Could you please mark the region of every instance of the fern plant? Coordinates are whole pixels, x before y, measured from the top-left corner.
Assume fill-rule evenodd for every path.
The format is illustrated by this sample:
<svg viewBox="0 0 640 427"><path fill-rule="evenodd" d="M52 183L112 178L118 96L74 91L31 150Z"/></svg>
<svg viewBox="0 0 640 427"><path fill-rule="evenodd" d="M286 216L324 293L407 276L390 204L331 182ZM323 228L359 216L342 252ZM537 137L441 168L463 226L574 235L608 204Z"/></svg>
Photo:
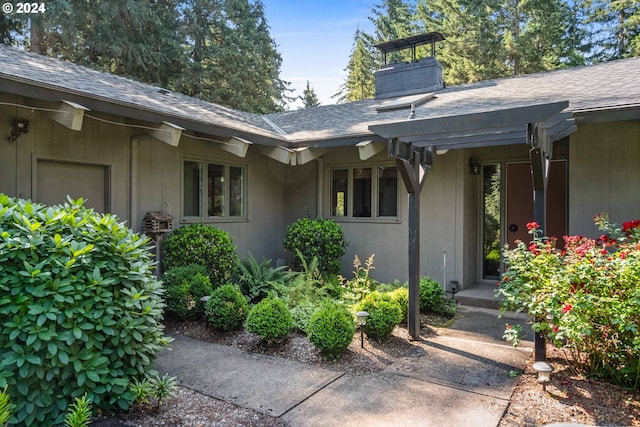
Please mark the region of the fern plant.
<svg viewBox="0 0 640 427"><path fill-rule="evenodd" d="M239 282L241 290L250 302L254 303L259 301L266 297L269 293L279 286L288 282L292 276L291 272L287 271L287 266L271 267L271 259L259 262L250 254L244 262L238 262L238 268L240 272Z"/></svg>

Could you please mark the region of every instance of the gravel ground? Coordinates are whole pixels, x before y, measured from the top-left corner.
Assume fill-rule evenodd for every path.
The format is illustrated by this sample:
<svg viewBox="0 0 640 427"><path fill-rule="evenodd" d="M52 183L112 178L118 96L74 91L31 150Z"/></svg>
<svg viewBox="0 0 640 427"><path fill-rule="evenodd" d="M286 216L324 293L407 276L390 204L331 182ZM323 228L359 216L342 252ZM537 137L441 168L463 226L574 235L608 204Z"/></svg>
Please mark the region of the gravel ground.
<svg viewBox="0 0 640 427"><path fill-rule="evenodd" d="M605 383L586 379L572 373L562 353L549 345L547 358L556 369L545 392L538 383L530 360L498 427L542 426L549 423L563 422L607 426L640 426L640 394ZM167 322L167 335L180 334L235 347L252 352L287 358L333 370L353 372L363 374L380 372L418 344L409 342L407 328L397 327L389 340L383 343L367 341L364 350L360 348L360 335L356 334L353 341L342 358L335 362L323 360L318 351L300 334L292 333L282 342L266 346L257 336L246 332L220 333L208 328L204 322ZM97 427L136 426L142 427L163 426L185 427L214 426L258 426L271 427L288 425L281 420L197 393L179 386L176 395L165 402L158 411L140 408L117 417L99 418L92 425ZM447 319L432 317L423 319L423 324L444 325ZM421 335L426 336L437 333L437 328L424 328Z"/></svg>

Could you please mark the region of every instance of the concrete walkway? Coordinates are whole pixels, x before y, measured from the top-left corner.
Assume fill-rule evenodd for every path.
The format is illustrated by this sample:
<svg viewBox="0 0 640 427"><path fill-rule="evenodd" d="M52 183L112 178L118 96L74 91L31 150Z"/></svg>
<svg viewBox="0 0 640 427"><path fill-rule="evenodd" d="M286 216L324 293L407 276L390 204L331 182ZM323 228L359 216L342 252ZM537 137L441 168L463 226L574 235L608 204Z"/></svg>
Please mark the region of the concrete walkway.
<svg viewBox="0 0 640 427"><path fill-rule="evenodd" d="M505 324L525 323L525 317L508 316L498 320L496 310L462 306L457 319L451 327L438 329L438 335L418 342L409 352L381 373L360 375L332 371L285 359L247 353L231 347L204 342L181 336L176 337L171 351L165 351L159 356L156 366L160 374L168 373L178 378L182 386L225 401L285 420L292 426L497 426L519 379L514 374L521 372L532 351L532 341L524 341L517 350L501 339Z"/></svg>

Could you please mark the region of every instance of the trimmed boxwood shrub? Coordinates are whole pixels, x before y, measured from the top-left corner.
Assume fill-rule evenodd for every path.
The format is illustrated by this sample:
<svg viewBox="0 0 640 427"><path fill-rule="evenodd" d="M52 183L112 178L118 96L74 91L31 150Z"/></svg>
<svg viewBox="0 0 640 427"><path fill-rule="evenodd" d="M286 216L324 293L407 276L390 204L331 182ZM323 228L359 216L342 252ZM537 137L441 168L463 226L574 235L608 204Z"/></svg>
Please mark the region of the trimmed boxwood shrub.
<svg viewBox="0 0 640 427"><path fill-rule="evenodd" d="M398 303L392 299L388 293L382 293L375 291L370 294L357 306L356 311L365 311L369 313L365 330L368 337L382 341L388 339L391 335L395 327L402 319L402 311Z"/></svg>
<svg viewBox="0 0 640 427"><path fill-rule="evenodd" d="M194 264L204 266L214 288L230 282L237 274L239 259L231 238L227 233L214 227L201 224L190 224L174 230L163 242L163 267L165 271L173 268Z"/></svg>
<svg viewBox="0 0 640 427"><path fill-rule="evenodd" d="M323 274L336 274L340 273L341 267L341 258L344 254L349 243L344 237L344 233L342 228L339 224L332 220L319 218L313 219L306 217L297 220L286 228L286 236L284 242L284 248L294 254L294 268L300 271L302 264L298 258L296 252L300 251L306 263L311 263L314 257L317 258L319 271Z"/></svg>
<svg viewBox="0 0 640 427"><path fill-rule="evenodd" d="M155 356L169 341L163 335L161 285L155 278L148 238L134 233L114 216L99 214L83 206L82 199L50 207L0 194L0 390L6 386L15 408L12 424L36 426L48 426L61 424L73 399L86 393L94 408L109 411L129 408L133 398L128 386L133 379L145 377L151 372Z"/></svg>
<svg viewBox="0 0 640 427"><path fill-rule="evenodd" d="M275 297L269 297L262 300L251 309L247 318L245 326L247 330L260 336L265 340L270 341L280 339L285 337L291 329L293 324L290 312L283 300Z"/></svg>
<svg viewBox="0 0 640 427"><path fill-rule="evenodd" d="M355 323L352 315L345 305L335 302L326 302L317 309L311 317L307 331L309 341L317 348L318 348L325 358L331 359L335 359L343 353L352 341L355 331Z"/></svg>
<svg viewBox="0 0 640 427"><path fill-rule="evenodd" d="M246 297L243 295L238 286L230 285L224 285L214 290L206 304L205 310L205 314L210 325L215 328L224 331L229 331L241 329L247 317L249 309Z"/></svg>
<svg viewBox="0 0 640 427"><path fill-rule="evenodd" d="M195 320L200 318L204 313L204 304L202 297L210 295L214 290L203 266L193 265L182 267L177 267L169 270L161 277L166 291L165 295L167 304L167 312L172 314L183 320Z"/></svg>
<svg viewBox="0 0 640 427"><path fill-rule="evenodd" d="M404 287L401 287L389 292L391 299L397 302L400 307L402 311L402 318L401 323L407 324L408 318L408 305L409 295L408 288Z"/></svg>

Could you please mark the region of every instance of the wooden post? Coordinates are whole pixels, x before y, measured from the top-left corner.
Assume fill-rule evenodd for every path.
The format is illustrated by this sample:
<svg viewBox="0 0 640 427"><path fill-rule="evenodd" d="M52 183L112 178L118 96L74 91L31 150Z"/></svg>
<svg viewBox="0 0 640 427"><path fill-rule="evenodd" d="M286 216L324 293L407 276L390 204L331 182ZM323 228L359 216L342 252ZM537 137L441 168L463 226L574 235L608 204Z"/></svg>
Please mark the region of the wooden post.
<svg viewBox="0 0 640 427"><path fill-rule="evenodd" d="M534 220L542 231L546 234L546 227L545 223L546 215L546 192L548 181L548 172L550 164L551 149L545 150L544 148L547 144L539 140L545 136L540 135L536 126L530 124L529 128L531 133L530 137L533 146L529 152L530 158L533 188ZM536 332L534 338L534 358L536 362L546 362L546 339L545 334Z"/></svg>
<svg viewBox="0 0 640 427"><path fill-rule="evenodd" d="M400 142L394 138L390 143L389 151L394 153L397 165L408 193L409 202L408 223L408 257L409 279L408 326L410 336L414 340L420 340L420 317L419 294L420 266L420 193L433 160L432 149L424 147L415 148L408 144Z"/></svg>

